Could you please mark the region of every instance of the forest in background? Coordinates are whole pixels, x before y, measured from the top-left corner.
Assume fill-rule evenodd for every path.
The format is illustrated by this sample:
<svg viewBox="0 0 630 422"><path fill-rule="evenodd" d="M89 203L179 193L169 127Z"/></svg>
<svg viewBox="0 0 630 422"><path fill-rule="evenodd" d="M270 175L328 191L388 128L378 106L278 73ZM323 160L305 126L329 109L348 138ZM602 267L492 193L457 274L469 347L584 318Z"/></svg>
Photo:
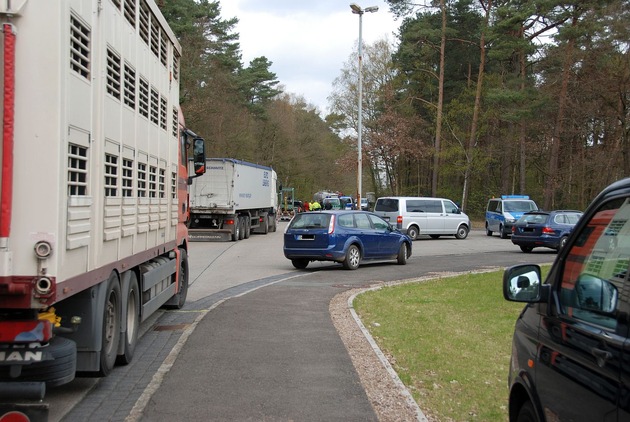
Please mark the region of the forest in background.
<svg viewBox="0 0 630 422"><path fill-rule="evenodd" d="M438 0L424 3L405 0L388 0L390 11L402 19L395 42L384 40L363 46L363 193L449 197L460 204L472 216L480 216L489 197L522 192L534 198L544 209L583 209L605 185L630 174L630 2L624 0L559 1L555 0ZM309 199L318 190L337 190L354 195L356 187L358 92L358 47L341 69L329 99L331 112L327 117L301 97L284 91L265 56L243 65L237 33L233 32L238 18L224 19L220 17L220 2L204 0L156 0L182 45L181 102L189 127L206 138L209 156L236 158L274 167L283 186L296 188L296 199Z"/></svg>

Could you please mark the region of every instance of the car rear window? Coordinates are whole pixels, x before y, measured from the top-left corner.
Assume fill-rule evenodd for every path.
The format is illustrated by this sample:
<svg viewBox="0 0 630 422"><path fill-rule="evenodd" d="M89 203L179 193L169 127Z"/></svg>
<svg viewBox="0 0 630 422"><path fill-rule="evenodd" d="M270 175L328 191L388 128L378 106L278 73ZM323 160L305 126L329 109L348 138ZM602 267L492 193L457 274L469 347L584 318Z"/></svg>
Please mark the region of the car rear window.
<svg viewBox="0 0 630 422"><path fill-rule="evenodd" d="M398 199L386 198L382 198L377 200L375 207L375 211L386 212L398 212L399 207L399 203Z"/></svg>
<svg viewBox="0 0 630 422"><path fill-rule="evenodd" d="M545 223L548 217L548 214L526 214L522 216L521 221L529 223L541 224Z"/></svg>
<svg viewBox="0 0 630 422"><path fill-rule="evenodd" d="M505 211L510 212L523 212L534 211L538 209L536 205L533 201L529 200L510 200L508 201L504 201L504 207Z"/></svg>
<svg viewBox="0 0 630 422"><path fill-rule="evenodd" d="M297 229L304 228L328 228L331 215L330 214L316 213L302 213L296 215L290 223L289 228Z"/></svg>

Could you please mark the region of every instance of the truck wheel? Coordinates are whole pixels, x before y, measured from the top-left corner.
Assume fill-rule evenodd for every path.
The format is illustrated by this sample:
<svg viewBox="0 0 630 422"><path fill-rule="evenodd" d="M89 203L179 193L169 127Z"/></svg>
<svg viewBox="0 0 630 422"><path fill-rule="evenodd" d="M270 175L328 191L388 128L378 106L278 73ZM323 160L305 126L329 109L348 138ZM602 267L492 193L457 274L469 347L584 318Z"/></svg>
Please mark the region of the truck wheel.
<svg viewBox="0 0 630 422"><path fill-rule="evenodd" d="M237 219L235 222L232 234L232 241L238 241L239 239L241 226L240 224L240 220Z"/></svg>
<svg viewBox="0 0 630 422"><path fill-rule="evenodd" d="M125 313L126 319L126 328L124 336L121 340L124 341L124 351L122 355L118 355L116 363L124 365L131 363L137 343L139 326L139 321L140 293L136 273L132 271L130 273L130 281L128 290L126 293L127 300Z"/></svg>
<svg viewBox="0 0 630 422"><path fill-rule="evenodd" d="M173 309L180 309L184 307L186 301L189 284L189 266L187 254L186 250L182 248L179 248L180 257L179 272L180 287L178 292L174 296L175 300L173 305L169 305L168 308Z"/></svg>
<svg viewBox="0 0 630 422"><path fill-rule="evenodd" d="M100 355L100 363L99 376L105 376L109 374L113 368L116 361L118 347L121 335L120 331L121 321L121 293L120 284L117 275L112 274L109 279L105 300L102 327L102 337Z"/></svg>
<svg viewBox="0 0 630 422"><path fill-rule="evenodd" d="M266 216L264 216L263 230L263 234L268 234L269 230L269 224L268 217Z"/></svg>
<svg viewBox="0 0 630 422"><path fill-rule="evenodd" d="M54 359L40 362L35 362L29 365L22 366L20 377L15 380L17 382L45 382L48 387L56 387L70 382L75 378L76 364L76 343L68 339L58 336L54 336L47 345L36 350L48 352ZM0 366L0 380L4 382L11 382L10 372L10 366Z"/></svg>
<svg viewBox="0 0 630 422"><path fill-rule="evenodd" d="M244 239L245 235L246 227L245 219L241 217L238 222L239 226L239 240L240 240Z"/></svg>
<svg viewBox="0 0 630 422"><path fill-rule="evenodd" d="M245 220L246 221L245 226L245 231L244 238L247 239L250 237L251 233L251 219L250 217L246 217Z"/></svg>

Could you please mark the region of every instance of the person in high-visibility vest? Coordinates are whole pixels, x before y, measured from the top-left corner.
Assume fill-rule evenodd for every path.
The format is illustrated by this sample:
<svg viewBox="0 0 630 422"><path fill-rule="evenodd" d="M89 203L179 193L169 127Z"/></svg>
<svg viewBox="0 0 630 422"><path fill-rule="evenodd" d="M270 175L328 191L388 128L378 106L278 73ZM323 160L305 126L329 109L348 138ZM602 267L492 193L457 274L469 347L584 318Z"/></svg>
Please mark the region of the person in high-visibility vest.
<svg viewBox="0 0 630 422"><path fill-rule="evenodd" d="M314 202L310 204L310 209L314 211L319 210L321 210L321 206L318 201L314 201Z"/></svg>

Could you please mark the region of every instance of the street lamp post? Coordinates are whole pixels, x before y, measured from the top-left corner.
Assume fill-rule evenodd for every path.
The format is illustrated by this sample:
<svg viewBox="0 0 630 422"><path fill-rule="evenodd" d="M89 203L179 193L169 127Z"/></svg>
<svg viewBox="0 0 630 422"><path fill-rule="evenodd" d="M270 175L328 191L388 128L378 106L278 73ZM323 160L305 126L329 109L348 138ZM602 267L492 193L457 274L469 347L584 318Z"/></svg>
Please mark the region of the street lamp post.
<svg viewBox="0 0 630 422"><path fill-rule="evenodd" d="M378 6L373 6L363 9L355 3L351 3L350 5L353 14L359 14L359 29L358 52L358 102L358 155L357 178L357 194L356 199L359 209L361 209L362 179L362 15L366 12L373 13L378 11Z"/></svg>

